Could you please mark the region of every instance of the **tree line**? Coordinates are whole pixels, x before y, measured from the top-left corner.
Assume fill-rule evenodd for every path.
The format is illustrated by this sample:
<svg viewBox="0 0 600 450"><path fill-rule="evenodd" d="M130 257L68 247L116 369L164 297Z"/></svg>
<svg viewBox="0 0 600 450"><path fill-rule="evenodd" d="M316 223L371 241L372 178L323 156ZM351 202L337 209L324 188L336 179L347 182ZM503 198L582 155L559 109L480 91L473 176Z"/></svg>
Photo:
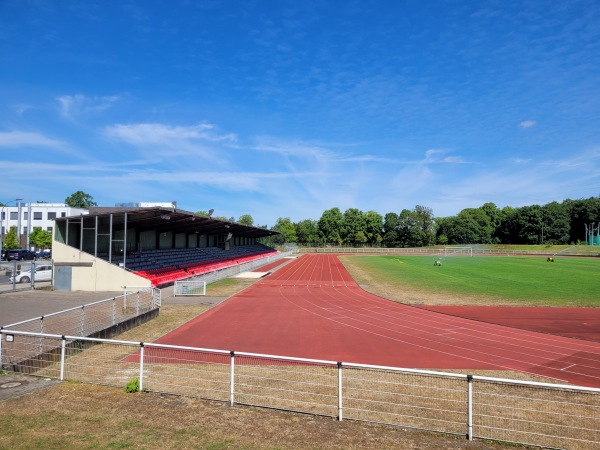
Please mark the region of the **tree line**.
<svg viewBox="0 0 600 450"><path fill-rule="evenodd" d="M391 212L382 215L374 211L363 212L355 208L350 208L343 212L336 207L324 211L318 220L305 219L298 222L292 222L289 217L279 218L271 229L282 233L271 238L268 244L296 243L302 245L323 245L327 244L351 246L418 247L434 245L487 244L548 244L546 245L586 243L586 224L600 221L600 196L577 200L568 199L561 202L553 202L543 205L498 208L494 203L486 203L477 208L467 208L450 217L434 217L432 209L421 205L415 206L412 210L404 209L399 213Z"/></svg>

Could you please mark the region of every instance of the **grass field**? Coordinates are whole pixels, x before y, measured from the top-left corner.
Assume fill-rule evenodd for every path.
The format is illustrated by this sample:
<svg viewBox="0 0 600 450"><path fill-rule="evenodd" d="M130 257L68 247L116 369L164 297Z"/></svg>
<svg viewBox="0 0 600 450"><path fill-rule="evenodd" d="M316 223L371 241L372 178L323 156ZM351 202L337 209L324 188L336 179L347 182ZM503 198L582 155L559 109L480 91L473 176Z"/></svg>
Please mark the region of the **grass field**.
<svg viewBox="0 0 600 450"><path fill-rule="evenodd" d="M600 305L600 260L593 258L556 258L554 262L547 262L545 257L465 257L461 256L441 258L442 267L434 267L434 257L408 256L353 256L342 257L342 261L359 282L383 289L388 293L408 290L412 292L437 296L450 296L455 301L462 299L468 300L475 297L487 300L487 303L506 304L595 307Z"/></svg>

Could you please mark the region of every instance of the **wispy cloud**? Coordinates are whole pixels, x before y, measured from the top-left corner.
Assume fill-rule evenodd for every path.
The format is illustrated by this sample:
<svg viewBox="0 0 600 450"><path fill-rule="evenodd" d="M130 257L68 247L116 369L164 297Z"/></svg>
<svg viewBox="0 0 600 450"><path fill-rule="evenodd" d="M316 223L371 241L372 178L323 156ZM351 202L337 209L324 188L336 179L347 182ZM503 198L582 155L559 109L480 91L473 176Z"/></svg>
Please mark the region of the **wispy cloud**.
<svg viewBox="0 0 600 450"><path fill-rule="evenodd" d="M442 156L447 152L444 150L434 149L430 149L425 152L425 156L424 163L431 163L452 164L456 164L465 162L460 157L456 156Z"/></svg>
<svg viewBox="0 0 600 450"><path fill-rule="evenodd" d="M257 143L251 147L252 150L275 153L282 156L295 156L305 158L324 159L328 159L332 157L333 153L329 150L318 144L314 144L296 140L286 140L273 137L262 136L257 138Z"/></svg>
<svg viewBox="0 0 600 450"><path fill-rule="evenodd" d="M163 160L168 157L180 156L197 157L205 159L213 158L214 164L224 164L224 157L223 146L232 146L237 140L236 134L220 134L214 125L205 123L192 126L174 126L157 123L141 123L139 124L119 124L107 127L104 131L108 137L128 144L133 147L143 151L144 156L153 160ZM209 144L221 144L215 148ZM192 161L181 161L185 164Z"/></svg>
<svg viewBox="0 0 600 450"><path fill-rule="evenodd" d="M14 148L25 147L47 147L57 149L63 149L66 145L65 143L45 136L41 134L32 132L13 131L9 132L0 132L0 147L10 147Z"/></svg>
<svg viewBox="0 0 600 450"><path fill-rule="evenodd" d="M107 110L120 100L120 96L94 96L90 97L80 94L74 95L64 95L56 98L59 104L59 108L61 116L70 120L74 120L78 117Z"/></svg>

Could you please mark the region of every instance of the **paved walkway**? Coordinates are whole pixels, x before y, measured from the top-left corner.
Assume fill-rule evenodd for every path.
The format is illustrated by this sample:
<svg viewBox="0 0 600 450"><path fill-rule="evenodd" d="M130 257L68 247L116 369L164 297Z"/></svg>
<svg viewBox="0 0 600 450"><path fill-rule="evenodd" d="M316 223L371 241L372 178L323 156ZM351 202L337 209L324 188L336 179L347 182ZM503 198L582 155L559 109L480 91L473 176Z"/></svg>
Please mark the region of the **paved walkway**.
<svg viewBox="0 0 600 450"><path fill-rule="evenodd" d="M43 290L25 290L27 291L7 292L0 294L0 326L4 326L25 320L72 308L121 295L123 292L86 292L80 291L70 292Z"/></svg>

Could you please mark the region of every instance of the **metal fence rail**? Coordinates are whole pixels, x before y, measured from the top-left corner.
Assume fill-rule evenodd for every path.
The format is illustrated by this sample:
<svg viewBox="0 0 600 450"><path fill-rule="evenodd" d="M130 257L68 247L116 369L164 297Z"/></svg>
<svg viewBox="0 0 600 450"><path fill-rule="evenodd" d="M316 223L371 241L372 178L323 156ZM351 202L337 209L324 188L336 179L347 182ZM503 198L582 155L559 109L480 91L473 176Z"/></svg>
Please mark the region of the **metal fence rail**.
<svg viewBox="0 0 600 450"><path fill-rule="evenodd" d="M583 449L600 449L600 389L512 380L459 374L257 354L156 344L0 329L0 368L60 379L123 387L135 377L139 380L140 389L150 391L223 401L232 404L242 404L315 414L346 419L374 422L474 437L556 448Z"/></svg>
<svg viewBox="0 0 600 450"><path fill-rule="evenodd" d="M204 281L208 284L248 271L251 271L255 269L298 253L298 250L293 250L291 251L283 252L268 256L267 257L218 270L202 275L192 277L188 280L200 280Z"/></svg>
<svg viewBox="0 0 600 450"><path fill-rule="evenodd" d="M123 295L69 309L5 326L1 328L17 331L23 331L53 334L53 333L80 336L88 336L123 322L160 307L160 290L156 288L138 287L125 289Z"/></svg>

